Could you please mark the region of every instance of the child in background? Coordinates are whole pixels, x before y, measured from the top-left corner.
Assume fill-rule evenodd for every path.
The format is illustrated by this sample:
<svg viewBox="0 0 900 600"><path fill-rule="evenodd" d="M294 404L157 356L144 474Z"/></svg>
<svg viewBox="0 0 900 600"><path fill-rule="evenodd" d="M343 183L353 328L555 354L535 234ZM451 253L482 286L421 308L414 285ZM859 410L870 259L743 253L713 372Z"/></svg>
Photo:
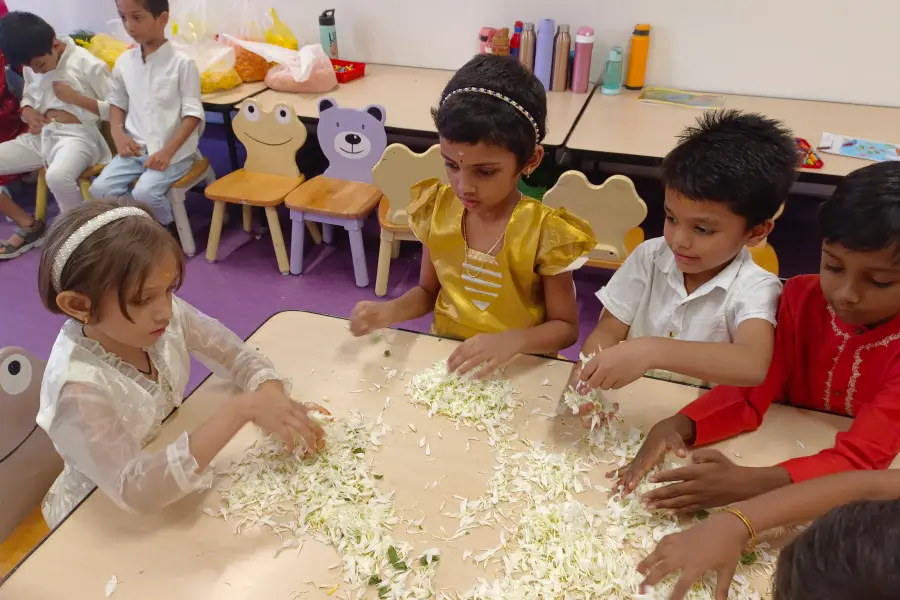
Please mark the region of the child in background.
<svg viewBox="0 0 900 600"><path fill-rule="evenodd" d="M200 129L205 117L201 96L200 75L196 64L190 57L175 49L165 36L169 6L168 0L117 0L118 13L128 33L139 46L123 53L116 62L109 101L112 132L118 154L91 186L91 195L96 198L119 198L131 193L134 200L148 204L159 222L167 226L173 225L174 220L167 193L171 185L188 173L198 155Z"/></svg>
<svg viewBox="0 0 900 600"><path fill-rule="evenodd" d="M900 162L887 162L867 166L848 175L819 209L818 222L823 241L820 274L795 277L786 283L779 308L775 348L771 367L763 384L753 388L718 386L652 428L635 459L620 472L620 484L631 492L646 473L670 451L686 457L686 445L702 446L758 428L773 401L855 417L849 431L837 434L834 448L767 468L738 467L718 451L706 449L693 452L693 465L657 474L651 481L675 483L648 492L643 499L653 508L686 512L733 503L782 486L841 471L888 468L900 449L900 258Z"/></svg>
<svg viewBox="0 0 900 600"><path fill-rule="evenodd" d="M577 311L572 272L586 262L586 256L596 243L588 224L564 211L552 209L518 192L519 177L533 173L545 155L540 143L546 133L547 98L542 84L520 64L508 57L480 55L458 70L443 92L439 107L432 111L451 185L443 185L437 180L423 181L412 188L413 201L408 208L410 226L423 245L419 285L395 300L386 303L360 302L351 316L351 332L360 335L435 312L433 331L438 335L466 341L449 357L449 369L464 374L477 368L480 376L486 376L519 353L554 354L578 341Z"/></svg>
<svg viewBox="0 0 900 600"><path fill-rule="evenodd" d="M54 528L96 485L124 509L142 513L161 508L194 491L208 488L213 476L206 469L214 457L244 425L251 421L282 439L291 451L297 434L310 450L323 447L323 432L306 416L309 411L328 412L314 404L298 404L289 398L288 384L266 359L252 351L229 329L173 295L184 279L183 257L177 243L146 209L99 201L85 204L62 215L49 231L39 270L39 290L44 304L52 313L69 315L52 349L43 380L38 424L46 430L66 465L44 500L43 511L49 527ZM163 420L182 402L189 377L191 355L199 359L248 393L228 399L208 420L159 451L150 453L142 449L157 433Z"/></svg>
<svg viewBox="0 0 900 600"><path fill-rule="evenodd" d="M583 381L592 389L619 389L657 368L704 382L747 386L762 383L771 360L776 310L781 289L779 278L756 265L746 247L756 245L772 231L774 216L788 197L798 160L793 137L779 122L758 115L728 110L708 112L682 134L680 143L664 160L662 171L665 188L665 237L649 240L638 246L597 295L604 307L598 324L584 345L582 354L595 357L579 372L576 367L572 382Z"/></svg>
<svg viewBox="0 0 900 600"><path fill-rule="evenodd" d="M62 211L78 206L83 200L78 181L83 172L92 165L111 160L110 151L99 129L100 121L108 118L109 110L105 101L109 90L109 72L104 63L67 38L57 38L53 28L38 16L23 12L11 12L0 19L0 51L11 65L24 67L25 89L21 104L21 118L27 126L27 133L0 144L0 176L15 175L32 172L46 167L46 182ZM12 200L5 188L0 193L0 208L20 226L17 235L0 247L0 258L11 258L19 255L37 243L44 231L44 224L35 220L13 204Z"/></svg>
<svg viewBox="0 0 900 600"><path fill-rule="evenodd" d="M885 472L862 472L842 473L785 487L737 504L728 512L722 511L682 532L665 537L637 569L646 576L643 586L654 586L671 573L681 572L669 600L682 600L693 583L710 571L717 573L716 600L724 600L745 547L754 542L753 536L774 528L803 524L822 516L780 554L774 582L774 600L892 600L897 597L897 575L900 571L900 561L895 550L900 528L900 472L893 470ZM753 531L742 520L747 519Z"/></svg>

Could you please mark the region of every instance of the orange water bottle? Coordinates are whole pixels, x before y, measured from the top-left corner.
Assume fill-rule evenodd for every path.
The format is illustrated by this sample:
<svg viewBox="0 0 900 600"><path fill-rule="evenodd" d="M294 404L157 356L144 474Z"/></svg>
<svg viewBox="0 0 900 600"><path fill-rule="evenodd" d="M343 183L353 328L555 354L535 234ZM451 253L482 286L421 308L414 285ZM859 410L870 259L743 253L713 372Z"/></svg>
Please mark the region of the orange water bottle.
<svg viewBox="0 0 900 600"><path fill-rule="evenodd" d="M647 24L639 24L635 26L631 40L630 52L626 76L624 83L624 87L630 90L639 90L644 87L650 42L650 34L651 26Z"/></svg>

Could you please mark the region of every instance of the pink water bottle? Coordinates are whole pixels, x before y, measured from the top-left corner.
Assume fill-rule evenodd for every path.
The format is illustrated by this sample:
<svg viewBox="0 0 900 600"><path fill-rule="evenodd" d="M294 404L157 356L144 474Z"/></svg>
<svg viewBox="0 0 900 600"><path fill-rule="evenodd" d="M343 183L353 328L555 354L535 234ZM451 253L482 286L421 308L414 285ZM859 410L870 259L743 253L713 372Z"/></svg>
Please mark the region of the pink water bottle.
<svg viewBox="0 0 900 600"><path fill-rule="evenodd" d="M590 27L582 27L577 30L575 41L575 54L571 89L573 93L587 93L589 87L589 83L592 55L594 43L594 30Z"/></svg>

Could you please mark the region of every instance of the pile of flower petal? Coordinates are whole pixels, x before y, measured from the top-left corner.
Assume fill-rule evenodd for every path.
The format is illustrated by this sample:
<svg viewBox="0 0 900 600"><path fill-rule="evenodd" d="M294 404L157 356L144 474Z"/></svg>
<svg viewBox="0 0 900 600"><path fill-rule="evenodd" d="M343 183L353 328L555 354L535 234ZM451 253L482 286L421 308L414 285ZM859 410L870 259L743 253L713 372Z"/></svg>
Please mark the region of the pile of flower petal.
<svg viewBox="0 0 900 600"><path fill-rule="evenodd" d="M495 440L508 437L515 432L510 423L520 403L516 398L516 391L510 380L481 380L448 372L445 360L441 361L415 375L409 384L407 392L413 399L413 404L427 406L429 417L439 414L448 418L456 424L474 428L479 431L487 431L490 439Z"/></svg>
<svg viewBox="0 0 900 600"><path fill-rule="evenodd" d="M366 454L377 449L379 437L389 430L383 424L378 431L360 415L355 413L346 420L337 420L323 425L328 445L318 454L299 457L287 452L282 443L271 438L259 441L251 446L244 457L223 472L231 482L220 491L223 507L218 515L236 520L236 533L266 527L282 536L283 548L301 548L300 537L308 533L320 542L333 545L341 555L343 580L357 590L357 598L364 595L366 586L376 586L380 598L403 599L426 599L434 596L432 580L436 561L434 551L413 560L411 545L393 539L390 528L403 522L395 512L393 493L384 493L377 488Z"/></svg>
<svg viewBox="0 0 900 600"><path fill-rule="evenodd" d="M617 413L618 409L617 405L609 400L602 391L597 389L584 393L578 389L568 386L564 392L562 405L570 410L572 415L578 415L583 405L590 404L593 406L592 413L612 417ZM595 356L592 354L587 356L580 354L581 369Z"/></svg>

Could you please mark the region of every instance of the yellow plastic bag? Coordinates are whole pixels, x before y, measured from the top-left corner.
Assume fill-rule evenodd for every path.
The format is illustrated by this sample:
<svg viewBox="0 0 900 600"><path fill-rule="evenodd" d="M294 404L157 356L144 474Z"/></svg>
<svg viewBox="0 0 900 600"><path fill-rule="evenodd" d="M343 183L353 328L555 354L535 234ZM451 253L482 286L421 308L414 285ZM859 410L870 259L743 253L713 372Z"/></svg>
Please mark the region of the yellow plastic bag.
<svg viewBox="0 0 900 600"><path fill-rule="evenodd" d="M272 26L266 31L265 38L266 43L290 49L295 51L299 49L299 44L297 39L291 30L279 17L275 9L271 8L269 14L272 21Z"/></svg>
<svg viewBox="0 0 900 600"><path fill-rule="evenodd" d="M88 46L88 50L96 57L104 61L110 70L113 69L118 58L131 47L128 44L110 35L101 33L94 36Z"/></svg>
<svg viewBox="0 0 900 600"><path fill-rule="evenodd" d="M233 47L211 40L201 40L194 43L185 43L174 40L170 42L194 60L201 74L201 91L205 94L228 90L241 85L242 81L235 69L235 52Z"/></svg>

